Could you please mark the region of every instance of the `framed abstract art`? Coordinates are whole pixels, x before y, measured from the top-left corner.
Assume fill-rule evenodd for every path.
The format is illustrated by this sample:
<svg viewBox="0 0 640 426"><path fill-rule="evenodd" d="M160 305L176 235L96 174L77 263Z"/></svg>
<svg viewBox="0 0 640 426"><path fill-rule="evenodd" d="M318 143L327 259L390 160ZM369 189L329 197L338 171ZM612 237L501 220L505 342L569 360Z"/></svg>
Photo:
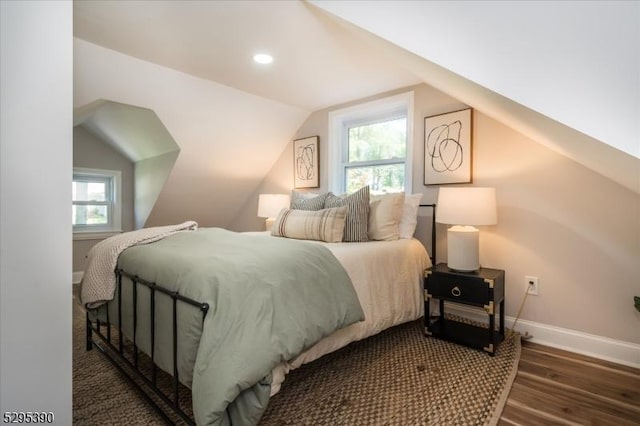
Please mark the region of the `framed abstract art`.
<svg viewBox="0 0 640 426"><path fill-rule="evenodd" d="M425 132L424 185L432 185L466 183L472 183L472 108L426 117L424 130Z"/></svg>
<svg viewBox="0 0 640 426"><path fill-rule="evenodd" d="M319 135L310 137L299 139L293 141L294 149L294 188L319 188Z"/></svg>

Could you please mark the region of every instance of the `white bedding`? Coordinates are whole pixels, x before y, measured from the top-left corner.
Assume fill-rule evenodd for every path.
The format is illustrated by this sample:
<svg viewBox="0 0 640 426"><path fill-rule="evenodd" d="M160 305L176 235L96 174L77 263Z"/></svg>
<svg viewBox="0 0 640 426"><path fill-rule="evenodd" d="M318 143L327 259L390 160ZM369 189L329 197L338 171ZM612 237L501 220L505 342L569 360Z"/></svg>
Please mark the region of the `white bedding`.
<svg viewBox="0 0 640 426"><path fill-rule="evenodd" d="M286 374L291 370L341 348L352 342L374 335L387 328L409 321L415 320L423 315L422 279L425 270L431 266L431 262L423 245L417 239L402 239L394 241L374 241L362 243L326 243L310 241L312 243L322 244L329 248L346 270L352 281L365 314L365 321L341 329L323 339L291 361L281 364L274 369L271 396L278 392ZM271 235L264 231L265 236Z"/></svg>

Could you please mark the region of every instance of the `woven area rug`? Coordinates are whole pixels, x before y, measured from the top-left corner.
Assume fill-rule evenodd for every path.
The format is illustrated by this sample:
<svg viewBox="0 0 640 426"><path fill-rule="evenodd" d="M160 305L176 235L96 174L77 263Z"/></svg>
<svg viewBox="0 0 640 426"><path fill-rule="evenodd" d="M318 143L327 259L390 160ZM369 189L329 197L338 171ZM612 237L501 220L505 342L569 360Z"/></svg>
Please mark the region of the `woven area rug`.
<svg viewBox="0 0 640 426"><path fill-rule="evenodd" d="M392 328L362 342L358 342L291 372L277 395L272 398L259 426L292 425L490 425L498 422L516 373L520 354L520 339L517 335L501 343L495 356L437 339L423 337L423 321L419 320ZM76 306L74 310L74 401L74 425L151 425L164 423L97 350L84 351L84 313ZM182 399L188 405L191 399L185 387Z"/></svg>

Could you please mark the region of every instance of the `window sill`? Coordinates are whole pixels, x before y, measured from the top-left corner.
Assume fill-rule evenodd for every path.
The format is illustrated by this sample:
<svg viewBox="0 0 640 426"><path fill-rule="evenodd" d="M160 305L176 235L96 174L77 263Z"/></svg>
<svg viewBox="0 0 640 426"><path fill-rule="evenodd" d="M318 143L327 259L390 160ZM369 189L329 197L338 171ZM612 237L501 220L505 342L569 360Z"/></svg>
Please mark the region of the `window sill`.
<svg viewBox="0 0 640 426"><path fill-rule="evenodd" d="M119 230L117 231L77 231L73 233L73 241L82 240L102 240L115 235L122 233L123 232Z"/></svg>

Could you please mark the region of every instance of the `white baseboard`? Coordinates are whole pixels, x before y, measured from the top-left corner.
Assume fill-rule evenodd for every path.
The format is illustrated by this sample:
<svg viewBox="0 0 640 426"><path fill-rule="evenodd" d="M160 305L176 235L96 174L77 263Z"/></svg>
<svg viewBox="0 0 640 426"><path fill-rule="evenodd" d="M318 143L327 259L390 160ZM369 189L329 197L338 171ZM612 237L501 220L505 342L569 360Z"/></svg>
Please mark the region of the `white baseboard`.
<svg viewBox="0 0 640 426"><path fill-rule="evenodd" d="M640 368L640 345L632 343L558 327L521 319L517 323L515 330L523 335L527 332L530 337L529 341L621 364L633 367ZM446 312L474 320L483 323L487 323L488 319L486 314L483 310L457 304L447 303ZM512 328L516 318L505 316L505 328Z"/></svg>
<svg viewBox="0 0 640 426"><path fill-rule="evenodd" d="M517 324L515 331L523 335L527 334L531 336L528 340L532 342L613 362L633 367L640 368L640 345L568 329L520 319ZM458 315L482 323L488 323L488 318L484 310L458 304L446 303L446 312L454 315ZM73 284L79 284L85 271L75 271L73 275ZM505 316L505 328L513 328L514 317Z"/></svg>

